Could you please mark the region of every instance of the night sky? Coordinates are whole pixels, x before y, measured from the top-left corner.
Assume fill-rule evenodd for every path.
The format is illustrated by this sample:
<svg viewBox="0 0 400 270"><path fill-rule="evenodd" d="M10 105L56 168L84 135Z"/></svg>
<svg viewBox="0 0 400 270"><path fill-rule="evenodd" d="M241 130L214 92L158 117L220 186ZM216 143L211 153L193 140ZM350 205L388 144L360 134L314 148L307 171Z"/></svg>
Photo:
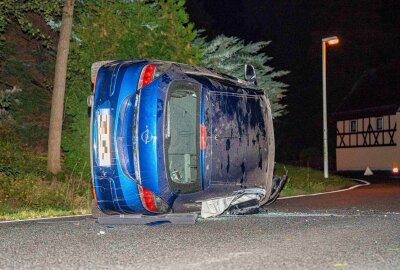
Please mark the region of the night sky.
<svg viewBox="0 0 400 270"><path fill-rule="evenodd" d="M312 147L322 150L322 89L321 38L336 35L340 38L340 45L327 48L327 71L328 113L331 114L342 109L354 85L359 79L372 70L384 70L390 74L385 77L386 81L400 75L400 0L345 0L339 1L317 0L217 0L187 0L187 10L197 29L204 29L207 36L212 38L220 34L240 37L248 42L266 40L273 41L265 50L268 56L275 58L268 64L279 70L288 70L292 72L281 80L290 85L284 103L288 105L288 114L275 121L277 142L277 161L296 160L304 149ZM398 83L380 83L383 89L377 90L377 94L392 91L400 92ZM329 129L331 156L334 157L335 133L334 122L330 116L331 124Z"/></svg>

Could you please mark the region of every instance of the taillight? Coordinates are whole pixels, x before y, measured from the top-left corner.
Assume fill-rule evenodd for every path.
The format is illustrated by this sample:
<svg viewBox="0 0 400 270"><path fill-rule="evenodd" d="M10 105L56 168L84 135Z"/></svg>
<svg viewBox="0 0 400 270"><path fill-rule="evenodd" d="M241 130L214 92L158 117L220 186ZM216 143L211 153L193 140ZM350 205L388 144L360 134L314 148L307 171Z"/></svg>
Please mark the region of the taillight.
<svg viewBox="0 0 400 270"><path fill-rule="evenodd" d="M203 123L200 127L200 148L201 150L205 150L206 146L206 128L204 124Z"/></svg>
<svg viewBox="0 0 400 270"><path fill-rule="evenodd" d="M172 64L166 63L159 63L155 64L149 64L145 66L142 70L139 81L138 85L138 89L142 88L150 83L156 78L164 73L171 65Z"/></svg>
<svg viewBox="0 0 400 270"><path fill-rule="evenodd" d="M148 65L146 65L142 70L141 75L139 81L138 88L141 88L149 84L153 79L154 72L156 68L156 66L152 64Z"/></svg>
<svg viewBox="0 0 400 270"><path fill-rule="evenodd" d="M152 192L149 190L140 185L138 185L140 197L143 205L146 210L153 212L158 212L158 210L156 206L155 200L153 192Z"/></svg>
<svg viewBox="0 0 400 270"><path fill-rule="evenodd" d="M170 209L168 204L161 198L148 189L147 189L139 184L138 187L140 198L144 208L148 211L155 213L167 213Z"/></svg>

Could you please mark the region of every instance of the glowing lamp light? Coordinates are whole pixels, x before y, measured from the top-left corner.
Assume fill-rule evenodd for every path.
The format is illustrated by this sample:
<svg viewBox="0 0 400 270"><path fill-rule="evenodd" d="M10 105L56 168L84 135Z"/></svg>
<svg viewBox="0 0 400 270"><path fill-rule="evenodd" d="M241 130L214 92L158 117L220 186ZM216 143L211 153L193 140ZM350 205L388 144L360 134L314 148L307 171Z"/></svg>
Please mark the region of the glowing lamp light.
<svg viewBox="0 0 400 270"><path fill-rule="evenodd" d="M330 36L332 37L323 38L322 41L324 43L328 43L328 45L335 45L339 43L339 38L336 36Z"/></svg>
<svg viewBox="0 0 400 270"><path fill-rule="evenodd" d="M328 43L330 45L335 45L339 43L339 39L336 38L336 39L329 40Z"/></svg>
<svg viewBox="0 0 400 270"><path fill-rule="evenodd" d="M397 162L393 162L392 170L393 174L399 174L398 162L397 164Z"/></svg>

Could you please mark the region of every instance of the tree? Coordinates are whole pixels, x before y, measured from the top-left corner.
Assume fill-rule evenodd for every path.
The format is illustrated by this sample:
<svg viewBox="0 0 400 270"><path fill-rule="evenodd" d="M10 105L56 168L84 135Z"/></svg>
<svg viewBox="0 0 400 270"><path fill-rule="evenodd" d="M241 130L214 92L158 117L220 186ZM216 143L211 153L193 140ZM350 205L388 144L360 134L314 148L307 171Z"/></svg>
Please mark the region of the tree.
<svg viewBox="0 0 400 270"><path fill-rule="evenodd" d="M60 34L58 44L55 71L54 85L52 97L48 145L48 159L47 168L51 173L55 174L61 171L61 139L64 105L64 98L66 81L67 71L67 64L72 26L72 22L74 6L74 0L65 0L63 10Z"/></svg>
<svg viewBox="0 0 400 270"><path fill-rule="evenodd" d="M49 0L19 1L18 0L17 4L15 0L2 0L0 3L0 34L4 33L9 23L13 21L17 23L23 32L28 33L32 37L37 39L41 41L45 47L50 48L52 44L52 40L50 36L47 35L33 24L31 18L30 13L35 13L39 15L44 18L47 22L54 21L54 17L58 16L60 12L60 1Z"/></svg>
<svg viewBox="0 0 400 270"><path fill-rule="evenodd" d="M280 116L284 113L285 105L281 104L280 102L283 97L287 87L287 85L275 79L290 73L287 71L276 71L271 67L266 64L272 58L268 57L265 53L261 52L270 42L264 42L264 41L246 44L240 39L236 37L228 37L221 35L208 42L203 38L199 38L195 41L202 47L202 56L201 63L203 66L212 68L220 72L242 78L244 74L244 63L252 64L255 68L257 72L257 79L258 85L270 99L274 118Z"/></svg>
<svg viewBox="0 0 400 270"><path fill-rule="evenodd" d="M88 166L84 166L89 159L89 124L87 113L86 97L91 93L90 80L90 67L93 62L103 60L137 58L147 58L176 61L185 63L198 64L200 60L200 47L192 44L196 34L185 10L185 0L165 0L149 1L137 0L133 1L119 0L104 0L100 1L86 0L85 5L81 7L77 1L74 25L74 37L71 47L71 56L69 60L69 72L66 99L65 127L63 133L62 148L66 152L65 161L66 167L81 173L85 167L84 175L89 176Z"/></svg>

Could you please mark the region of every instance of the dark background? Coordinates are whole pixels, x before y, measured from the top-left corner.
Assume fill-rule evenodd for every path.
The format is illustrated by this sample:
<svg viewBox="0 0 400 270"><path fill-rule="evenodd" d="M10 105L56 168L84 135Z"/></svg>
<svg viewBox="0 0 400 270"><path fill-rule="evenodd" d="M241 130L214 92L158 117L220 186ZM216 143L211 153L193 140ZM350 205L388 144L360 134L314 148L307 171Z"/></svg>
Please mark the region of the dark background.
<svg viewBox="0 0 400 270"><path fill-rule="evenodd" d="M389 80L396 75L396 69L400 70L399 60L400 36L400 0L343 0L339 1L317 0L217 0L187 0L187 10L197 29L204 29L206 36L210 39L222 34L229 36L237 36L248 42L266 40L273 41L264 51L274 59L268 63L278 70L288 70L292 72L281 80L291 86L283 102L289 106L287 115L275 120L277 145L277 161L290 161L297 160L308 152L315 152L322 155L322 75L321 38L337 35L341 44L327 48L327 80L328 100L330 156L334 159L335 135L335 126L332 113L341 110L346 102L358 103L357 99L349 94L357 81L372 70L392 66L384 71L391 73L384 77ZM398 84L392 90L393 84L380 84L384 89L376 89L376 93L383 91L398 91Z"/></svg>

